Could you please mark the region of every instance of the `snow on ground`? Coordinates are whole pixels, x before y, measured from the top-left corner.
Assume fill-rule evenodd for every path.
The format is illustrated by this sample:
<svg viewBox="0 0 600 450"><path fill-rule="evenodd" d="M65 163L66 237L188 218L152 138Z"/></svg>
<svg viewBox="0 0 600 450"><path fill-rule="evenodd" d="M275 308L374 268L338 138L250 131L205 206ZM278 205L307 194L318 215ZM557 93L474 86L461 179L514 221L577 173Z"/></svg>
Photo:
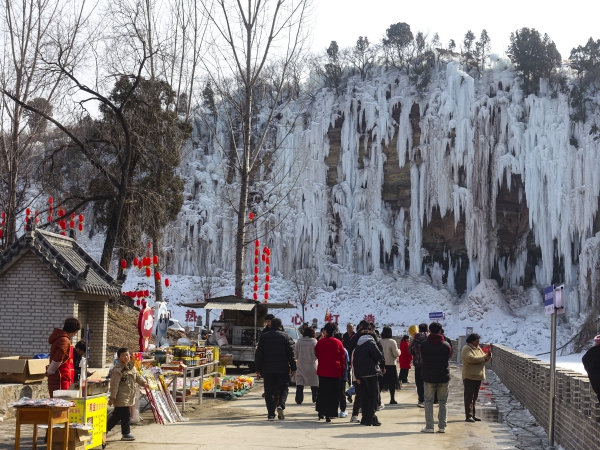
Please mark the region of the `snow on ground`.
<svg viewBox="0 0 600 450"><path fill-rule="evenodd" d="M557 356L557 360L556 364L558 368L563 368L577 372L579 372L587 376L587 372L585 370L581 360L585 352L574 354L563 356ZM550 355L548 354L546 355L536 356L541 360L548 363L550 362Z"/></svg>
<svg viewBox="0 0 600 450"><path fill-rule="evenodd" d="M445 312L445 319L441 321L447 335L453 338L465 334L467 326L482 335L482 341L505 345L526 353L539 354L549 350L550 334L550 318L545 315L540 294L535 287L528 290L520 288L504 295L493 280L484 280L462 299L443 288L435 288L428 277L401 276L377 272L370 276L356 275L351 284L335 290L331 287L321 286L310 290L311 296L305 312L305 321L318 320L319 326L323 325L326 311L338 316L337 320L342 326L349 322L355 323L372 314L379 329L384 325L391 325L395 335L405 334L410 325L429 322L429 312ZM182 302L202 301L201 277L162 274L170 279L172 287L163 291L174 316L185 324L187 308L177 305ZM271 303L294 303L296 299L296 289L293 283L273 274L269 291ZM123 287L123 291L138 289L153 289L153 280L144 278L138 270L132 269ZM232 273L222 272L215 282L212 297L230 295L233 291L234 279ZM571 324L559 324L557 343L559 347L568 340L579 318L574 316ZM295 316L299 316L296 323L300 323L302 312L299 308L272 311L287 325L291 325ZM197 308L196 313L204 319L206 311ZM216 319L221 311L212 311L211 320Z"/></svg>

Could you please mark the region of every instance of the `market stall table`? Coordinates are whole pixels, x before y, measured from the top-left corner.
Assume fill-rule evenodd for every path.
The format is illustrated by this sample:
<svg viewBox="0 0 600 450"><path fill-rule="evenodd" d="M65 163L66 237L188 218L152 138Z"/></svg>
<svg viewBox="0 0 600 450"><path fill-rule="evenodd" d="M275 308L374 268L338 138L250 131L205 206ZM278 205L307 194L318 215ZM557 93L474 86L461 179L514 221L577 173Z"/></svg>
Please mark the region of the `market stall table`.
<svg viewBox="0 0 600 450"><path fill-rule="evenodd" d="M200 378L199 391L199 397L198 404L202 406L202 395L203 391L202 387L205 376L216 375L218 372L219 363L217 360L212 362L195 366L175 365L164 364L160 367L164 370L180 371L178 370L183 366L183 370L180 375L171 375L173 378L172 395L174 400L176 401L177 384L177 378L183 378L182 409L182 411L185 411L187 382L188 377L190 380L196 378ZM214 398L216 398L216 388L214 388ZM212 367L213 367L212 371L208 368ZM211 371L205 371L209 369Z"/></svg>
<svg viewBox="0 0 600 450"><path fill-rule="evenodd" d="M15 406L16 412L15 450L20 450L20 431L21 425L34 425L33 440L33 444L32 449L37 449L38 425L47 425L48 429L47 440L47 448L51 449L53 442L53 426L59 424L65 423L64 450L68 450L69 416L69 406Z"/></svg>

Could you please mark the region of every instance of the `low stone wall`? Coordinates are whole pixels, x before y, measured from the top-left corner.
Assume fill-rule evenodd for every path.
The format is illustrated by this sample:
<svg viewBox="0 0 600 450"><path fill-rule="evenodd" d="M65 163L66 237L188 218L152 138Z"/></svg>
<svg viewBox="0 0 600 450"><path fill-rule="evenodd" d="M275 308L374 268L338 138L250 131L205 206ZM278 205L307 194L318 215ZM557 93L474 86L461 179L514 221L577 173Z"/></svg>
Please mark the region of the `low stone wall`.
<svg viewBox="0 0 600 450"><path fill-rule="evenodd" d="M35 399L48 397L48 390L47 379L41 382L28 384L0 384L0 417L6 419L14 417L14 408L7 406L11 403L15 402L21 398L24 397Z"/></svg>
<svg viewBox="0 0 600 450"><path fill-rule="evenodd" d="M596 395L591 388L588 378L580 373L558 368L556 372L555 425L555 443L561 445L566 450L597 450L600 442L600 404ZM548 429L550 377L550 365L530 356L499 345L495 345L491 368L519 402L526 407L544 429Z"/></svg>

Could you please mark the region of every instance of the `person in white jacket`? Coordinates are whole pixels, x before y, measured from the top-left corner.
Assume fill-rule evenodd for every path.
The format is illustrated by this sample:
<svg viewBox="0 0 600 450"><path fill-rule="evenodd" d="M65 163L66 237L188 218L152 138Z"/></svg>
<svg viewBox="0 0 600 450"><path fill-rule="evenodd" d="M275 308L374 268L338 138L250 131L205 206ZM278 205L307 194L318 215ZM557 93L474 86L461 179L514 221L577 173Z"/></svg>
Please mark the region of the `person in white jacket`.
<svg viewBox="0 0 600 450"><path fill-rule="evenodd" d="M392 337L392 329L389 327L384 327L381 334L381 344L383 348L383 353L385 360L385 366L384 381L387 385L390 393L390 405L398 404L395 398L395 392L398 381L398 374L396 362L400 354L396 341Z"/></svg>
<svg viewBox="0 0 600 450"><path fill-rule="evenodd" d="M312 402L315 403L317 399L318 387L317 364L317 358L314 351L317 341L315 338L315 330L309 327L304 329L303 333L303 337L296 342L294 353L297 361L296 382L296 391L295 400L297 404L302 404L304 397L304 386L311 387L312 397Z"/></svg>

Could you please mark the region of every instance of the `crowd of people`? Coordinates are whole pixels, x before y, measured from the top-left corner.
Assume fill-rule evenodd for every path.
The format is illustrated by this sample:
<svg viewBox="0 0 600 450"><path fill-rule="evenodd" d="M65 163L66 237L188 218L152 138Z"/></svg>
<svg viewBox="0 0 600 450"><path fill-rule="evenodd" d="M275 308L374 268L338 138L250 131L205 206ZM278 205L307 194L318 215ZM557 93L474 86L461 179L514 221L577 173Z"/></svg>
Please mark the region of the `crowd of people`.
<svg viewBox="0 0 600 450"><path fill-rule="evenodd" d="M315 329L305 323L300 329L302 336L296 343L284 332L280 319L268 315L267 324L259 340L255 357L257 376L264 379L265 399L269 420L284 419L291 374L296 380L295 402L300 405L305 401L304 390L310 388L318 419L330 422L332 418L349 416L346 410L348 403L352 404L351 422L369 426L381 426L377 412L385 408L380 392L387 390L390 396L389 405L396 405L395 392L408 382L409 372L414 365L414 379L418 397L417 406L425 409L425 426L421 431L425 433L434 433L434 404L438 405L438 432L445 433L447 421L447 405L450 377L449 360L454 350L440 323L420 324L411 338L408 334L401 337L399 347L389 327L384 327L380 334L373 324L364 320L359 323L355 332L353 324L348 324L345 333L341 333L336 323L330 322L323 327L318 337ZM465 422L477 422L476 403L480 385L485 378L485 365L492 357L491 346L484 351L479 345L480 335L470 334L461 352L465 415Z"/></svg>

